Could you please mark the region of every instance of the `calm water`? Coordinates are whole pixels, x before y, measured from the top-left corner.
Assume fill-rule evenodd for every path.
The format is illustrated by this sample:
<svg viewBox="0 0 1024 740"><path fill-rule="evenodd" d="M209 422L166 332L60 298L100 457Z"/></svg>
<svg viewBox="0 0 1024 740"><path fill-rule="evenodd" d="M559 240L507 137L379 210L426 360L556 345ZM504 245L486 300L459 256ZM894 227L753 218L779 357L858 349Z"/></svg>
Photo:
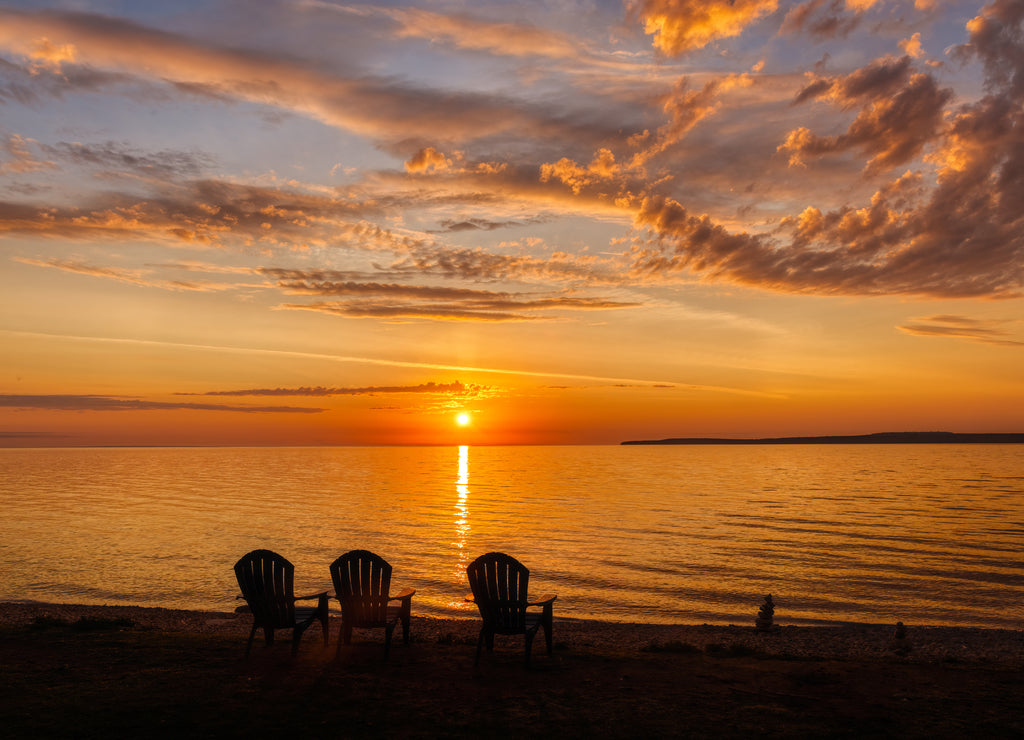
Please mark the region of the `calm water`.
<svg viewBox="0 0 1024 740"><path fill-rule="evenodd" d="M1024 447L1009 445L367 448L0 449L0 600L30 600L228 610L236 607L233 564L244 552L263 547L282 553L295 564L298 592L331 590L327 564L347 549L366 548L385 556L395 568L393 588L416 587L415 613L473 617L475 608L465 603L467 562L491 549L512 553L531 568L531 593L556 592L556 615L621 621L751 623L765 594L772 592L781 624L838 620L1024 628Z"/></svg>

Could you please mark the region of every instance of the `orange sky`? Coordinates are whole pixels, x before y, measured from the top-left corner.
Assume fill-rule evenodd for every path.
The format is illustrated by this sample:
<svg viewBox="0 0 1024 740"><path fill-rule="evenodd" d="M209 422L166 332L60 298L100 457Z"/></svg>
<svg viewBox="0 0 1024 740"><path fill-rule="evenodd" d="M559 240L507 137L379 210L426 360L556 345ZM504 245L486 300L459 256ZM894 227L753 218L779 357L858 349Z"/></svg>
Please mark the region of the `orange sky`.
<svg viewBox="0 0 1024 740"><path fill-rule="evenodd" d="M140 7L98 1L90 3L0 3L0 445L321 444L586 444L685 436L757 437L915 430L1024 432L1024 145L1024 10L1021 3L860 2L832 4L743 0L529 3L348 4L329 2L203 2Z"/></svg>

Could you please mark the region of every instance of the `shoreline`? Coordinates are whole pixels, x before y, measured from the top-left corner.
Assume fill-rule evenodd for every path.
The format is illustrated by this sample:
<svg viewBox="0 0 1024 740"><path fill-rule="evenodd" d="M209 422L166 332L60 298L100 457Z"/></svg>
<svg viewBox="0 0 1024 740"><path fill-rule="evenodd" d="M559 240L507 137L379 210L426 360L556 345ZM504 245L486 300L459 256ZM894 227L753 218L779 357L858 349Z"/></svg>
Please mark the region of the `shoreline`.
<svg viewBox="0 0 1024 740"><path fill-rule="evenodd" d="M906 625L906 638L894 640L895 625L840 622L816 625L789 625L780 622L767 632L758 631L753 625L739 625L630 623L559 617L555 609L554 640L569 649L580 649L620 655L672 649L705 652L718 646L759 655L789 659L898 661L922 664L961 663L1024 669L1024 630L961 626ZM248 613L188 610L128 605L91 605L20 601L0 603L0 627L30 627L36 619L73 623L81 619L109 621L126 620L132 624L128 629L197 634L247 637L252 624ZM415 642L428 643L475 642L480 619L438 618L412 614L411 633ZM329 625L330 643L334 644L340 616L332 610Z"/></svg>

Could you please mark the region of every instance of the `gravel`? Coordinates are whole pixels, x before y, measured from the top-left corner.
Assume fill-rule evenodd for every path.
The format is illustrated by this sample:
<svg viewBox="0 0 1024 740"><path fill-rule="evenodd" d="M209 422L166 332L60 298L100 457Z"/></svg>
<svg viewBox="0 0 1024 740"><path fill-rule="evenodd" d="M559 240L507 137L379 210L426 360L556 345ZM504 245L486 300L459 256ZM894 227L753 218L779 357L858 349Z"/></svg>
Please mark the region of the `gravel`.
<svg viewBox="0 0 1024 740"><path fill-rule="evenodd" d="M896 625L837 624L833 626L798 626L776 625L766 633L745 625L672 625L602 622L589 620L559 619L556 612L553 641L562 648L601 653L672 652L706 652L724 656L754 655L798 659L816 659L902 661L912 663L962 663L1024 668L1024 631L906 624L906 637L896 638ZM32 602L0 602L0 626L28 626L57 620L73 624L82 619L121 628L248 636L252 621L246 613L192 611L132 606L55 604ZM414 616L411 632L415 641L475 645L480 622L470 619L442 619ZM332 612L331 640L335 640L338 615Z"/></svg>

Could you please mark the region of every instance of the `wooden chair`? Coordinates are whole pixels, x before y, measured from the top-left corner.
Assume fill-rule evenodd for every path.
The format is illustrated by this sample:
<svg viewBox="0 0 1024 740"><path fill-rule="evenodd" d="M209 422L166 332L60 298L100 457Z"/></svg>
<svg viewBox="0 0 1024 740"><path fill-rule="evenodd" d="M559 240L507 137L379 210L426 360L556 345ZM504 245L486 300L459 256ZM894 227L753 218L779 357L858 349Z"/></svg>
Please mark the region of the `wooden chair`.
<svg viewBox="0 0 1024 740"><path fill-rule="evenodd" d="M389 654L393 631L398 621L402 623L404 645L408 644L412 597L415 593L415 589L407 589L392 598L389 594L392 566L380 556L365 550L352 550L336 559L330 566L336 597L341 605L342 617L336 652L340 654L342 644L350 644L353 628L385 628L385 658ZM399 606L389 606L390 602L400 601Z"/></svg>
<svg viewBox="0 0 1024 740"><path fill-rule="evenodd" d="M488 651L493 650L494 634L513 635L523 634L525 638L525 661L529 664L533 640L539 628L543 628L545 633L547 653L551 654L552 642L553 601L558 597L548 594L535 601L528 601L527 595L529 570L513 557L502 553L492 552L479 557L468 566L467 573L472 592L466 599L477 603L483 623L479 634L475 665L479 664L482 647L486 641ZM526 611L531 606L543 607L540 613Z"/></svg>
<svg viewBox="0 0 1024 740"><path fill-rule="evenodd" d="M247 659L257 630L263 628L267 647L274 643L274 629L289 629L293 630L292 643L292 654L296 654L302 634L313 622L319 620L322 628L324 647L328 645L328 597L327 592L305 596L294 596L294 567L286 558L268 550L259 549L248 553L235 564L234 569L240 589L253 615L253 624L246 650ZM317 606L296 606L295 601L317 599Z"/></svg>

